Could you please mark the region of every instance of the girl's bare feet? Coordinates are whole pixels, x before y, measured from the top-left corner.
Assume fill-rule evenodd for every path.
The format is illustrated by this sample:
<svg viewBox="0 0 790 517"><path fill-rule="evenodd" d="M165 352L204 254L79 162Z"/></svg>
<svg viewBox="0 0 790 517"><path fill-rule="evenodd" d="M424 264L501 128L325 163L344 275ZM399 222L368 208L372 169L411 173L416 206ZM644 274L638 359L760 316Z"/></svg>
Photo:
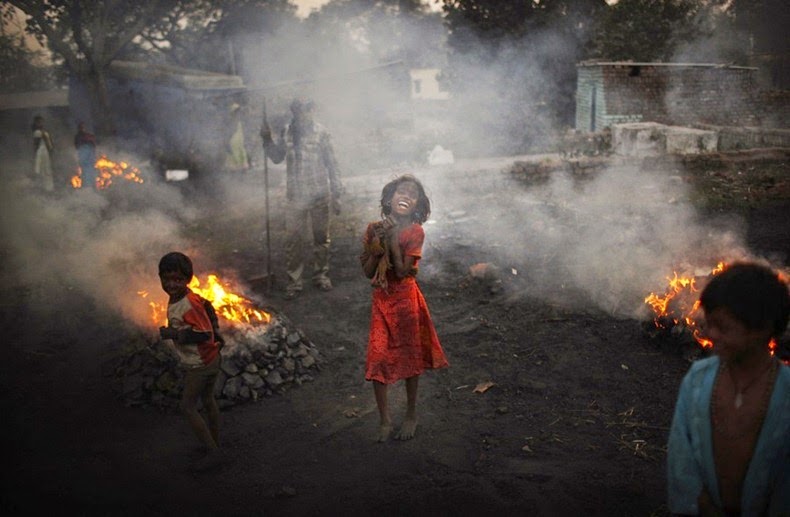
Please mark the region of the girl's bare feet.
<svg viewBox="0 0 790 517"><path fill-rule="evenodd" d="M408 440L413 438L416 432L417 422L416 418L408 418L405 419L397 436L397 439L402 440Z"/></svg>
<svg viewBox="0 0 790 517"><path fill-rule="evenodd" d="M388 440L392 430L392 426L389 424L380 424L380 425L377 437L377 441L380 443L386 442Z"/></svg>

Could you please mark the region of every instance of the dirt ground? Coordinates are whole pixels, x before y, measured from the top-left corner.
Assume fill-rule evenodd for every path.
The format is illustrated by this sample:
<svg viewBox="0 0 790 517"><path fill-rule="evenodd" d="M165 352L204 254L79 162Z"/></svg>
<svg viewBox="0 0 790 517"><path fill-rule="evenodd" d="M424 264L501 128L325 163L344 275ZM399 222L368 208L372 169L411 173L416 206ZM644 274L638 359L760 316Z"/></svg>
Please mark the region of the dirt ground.
<svg viewBox="0 0 790 517"><path fill-rule="evenodd" d="M281 295L283 274L279 234L273 229L275 289L256 293L290 318L319 348L324 360L316 380L275 396L223 410L221 439L226 461L216 470L195 474L188 465L200 455L195 439L179 414L152 408L125 407L112 390L108 369L127 334L111 315L101 314L87 297L55 284L47 295L64 309L58 321L43 320L28 309L35 294L24 290L3 302L4 343L2 412L5 444L1 507L4 515L76 514L85 515L559 515L665 515L665 445L677 389L689 364L688 349L645 335L642 322L583 305L580 292L564 291L558 279L555 299L535 295L532 285L554 267L530 255L501 264L503 275L480 281L469 277L469 266L490 260L490 250L464 235L464 218L479 218L497 204L497 190L523 189L500 172L513 158L414 171L429 186L441 176L452 177L456 192L432 192L436 225L430 226L420 280L451 367L420 377L418 434L412 441L376 443L377 414L371 386L365 382L363 369L371 291L358 266L359 237L366 222L375 218L376 195L393 170L348 178L344 213L334 222L331 264L335 289L326 294L308 287L300 298L286 302ZM209 205L210 221L184 230L210 249L215 261L249 279L265 269L260 202L257 211L236 211ZM757 254L790 257L790 202L781 199L732 213L717 207L710 217L736 218L744 224L746 243ZM401 382L390 389L396 425L401 421L406 396ZM259 175L238 177L250 197L261 195ZM482 393L474 388L489 381L493 385Z"/></svg>

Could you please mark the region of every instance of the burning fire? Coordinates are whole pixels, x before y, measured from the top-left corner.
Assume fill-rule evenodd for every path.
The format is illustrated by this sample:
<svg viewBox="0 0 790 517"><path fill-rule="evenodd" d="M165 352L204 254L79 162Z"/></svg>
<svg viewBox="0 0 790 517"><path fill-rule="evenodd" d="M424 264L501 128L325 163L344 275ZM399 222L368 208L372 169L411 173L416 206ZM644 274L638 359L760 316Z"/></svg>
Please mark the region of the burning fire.
<svg viewBox="0 0 790 517"><path fill-rule="evenodd" d="M691 276L678 276L678 272L673 272L673 278L667 277L668 287L664 295L652 293L645 298L644 302L650 306L655 314L654 321L655 326L660 329L670 329L675 326L681 325L690 330L696 341L704 348L712 348L715 344L710 340L702 336L698 322L700 305L699 299L699 290L696 285L697 277ZM727 269L727 264L720 262L711 271L709 277L718 274ZM772 339L769 344L770 353L774 355L777 347L776 340ZM780 278L786 281L780 272Z"/></svg>
<svg viewBox="0 0 790 517"><path fill-rule="evenodd" d="M228 283L220 280L217 275L208 274L205 287L201 287L201 281L194 275L189 285L190 289L210 302L219 316L232 324L267 324L272 319L270 314L255 307L252 301L240 295L231 292ZM153 301L148 301L152 312L151 317L155 325L166 325L167 305ZM146 291L137 292L141 297L145 298L150 294Z"/></svg>
<svg viewBox="0 0 790 517"><path fill-rule="evenodd" d="M100 190L107 189L112 184L113 180L119 177L128 181L136 183L143 183L144 181L140 175L139 169L135 167L131 167L128 163L122 161L118 162L113 162L104 155L102 155L97 160L95 164L97 171L96 187ZM71 179L71 184L73 188L78 189L82 187L82 171L79 167L77 173Z"/></svg>
<svg viewBox="0 0 790 517"><path fill-rule="evenodd" d="M698 298L699 289L696 284L696 276L678 276L678 272L673 272L673 278L668 278L668 289L664 295L652 293L645 298L644 302L650 306L655 314L654 323L657 328L667 329L677 325L685 325L692 333L697 342L704 348L713 347L713 342L701 336L700 330L697 321L700 304ZM725 262L720 262L711 270L710 275L715 275L723 271L726 267Z"/></svg>

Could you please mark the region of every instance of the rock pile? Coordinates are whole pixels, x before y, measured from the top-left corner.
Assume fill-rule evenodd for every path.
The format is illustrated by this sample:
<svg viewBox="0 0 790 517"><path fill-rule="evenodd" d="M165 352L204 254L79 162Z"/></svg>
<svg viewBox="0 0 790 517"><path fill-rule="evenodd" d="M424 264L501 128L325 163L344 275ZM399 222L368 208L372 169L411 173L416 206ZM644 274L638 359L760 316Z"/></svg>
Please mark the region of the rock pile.
<svg viewBox="0 0 790 517"><path fill-rule="evenodd" d="M311 381L320 369L321 358L317 347L283 315L272 313L272 320L267 325L255 325L223 326L222 334L226 342L221 352L222 358L221 371L215 386L215 396L222 408L283 392L291 386ZM183 373L173 352L162 342L139 343L122 353L114 369L115 390L127 406L152 406L170 408L177 408L183 386Z"/></svg>

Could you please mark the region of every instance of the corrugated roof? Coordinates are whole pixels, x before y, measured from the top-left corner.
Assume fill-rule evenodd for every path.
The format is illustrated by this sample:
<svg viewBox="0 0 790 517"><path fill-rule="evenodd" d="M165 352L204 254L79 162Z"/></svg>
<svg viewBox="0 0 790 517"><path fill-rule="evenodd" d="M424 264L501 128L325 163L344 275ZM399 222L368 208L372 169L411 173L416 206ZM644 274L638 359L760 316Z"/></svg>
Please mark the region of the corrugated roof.
<svg viewBox="0 0 790 517"><path fill-rule="evenodd" d="M605 61L584 61L577 64L577 67L613 66L643 66L666 67L676 67L719 68L736 69L757 70L756 67L737 66L725 63L678 63L656 62L643 62L621 61L615 61L611 62Z"/></svg>
<svg viewBox="0 0 790 517"><path fill-rule="evenodd" d="M66 107L69 105L68 100L68 89L61 90L39 91L6 94L0 94L0 110L21 109L39 109L55 107Z"/></svg>
<svg viewBox="0 0 790 517"><path fill-rule="evenodd" d="M110 74L114 77L142 81L146 81L194 90L223 90L236 89L241 90L245 88L243 80L240 76L206 72L201 70L189 69L168 65L126 61L114 61L110 66Z"/></svg>

